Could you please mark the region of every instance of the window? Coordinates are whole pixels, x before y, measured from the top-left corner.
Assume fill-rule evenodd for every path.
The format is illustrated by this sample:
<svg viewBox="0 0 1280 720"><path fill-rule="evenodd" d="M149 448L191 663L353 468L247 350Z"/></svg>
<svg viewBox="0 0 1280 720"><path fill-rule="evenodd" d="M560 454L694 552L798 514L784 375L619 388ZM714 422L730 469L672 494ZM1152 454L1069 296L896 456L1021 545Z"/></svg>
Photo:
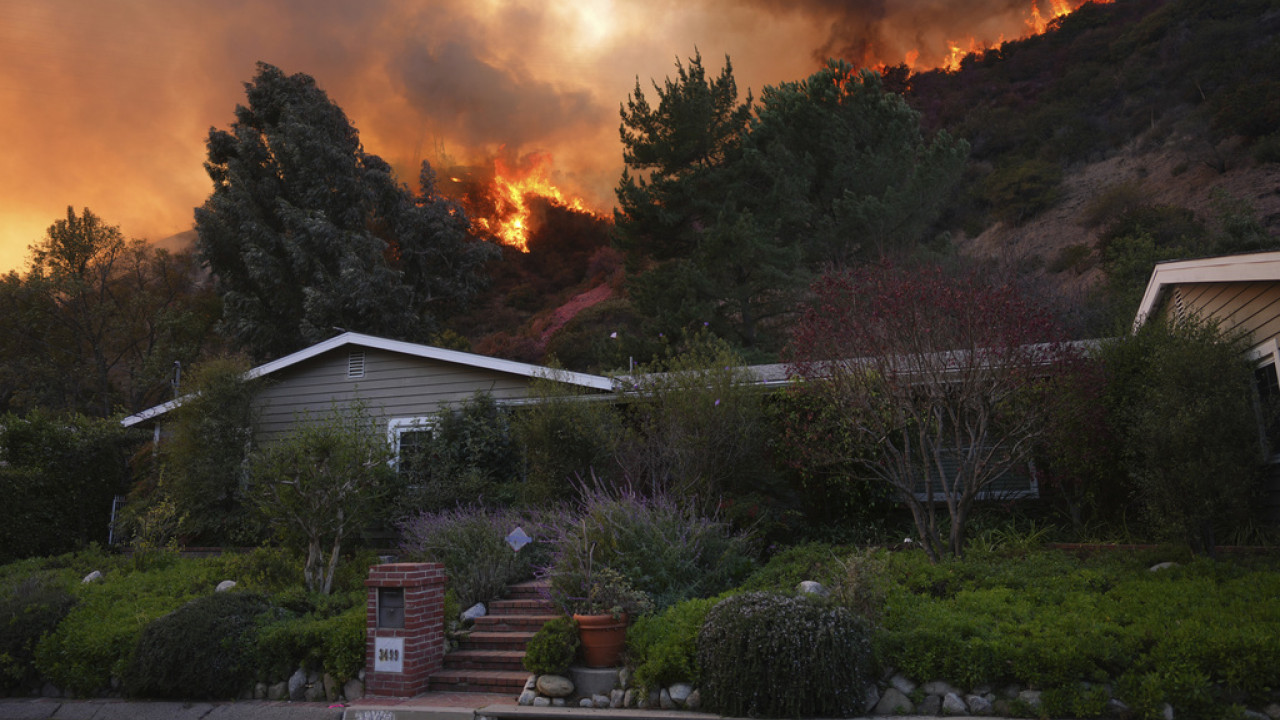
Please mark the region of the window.
<svg viewBox="0 0 1280 720"><path fill-rule="evenodd" d="M388 439L394 451L394 464L399 472L416 474L427 460L425 453L432 435L436 421L433 417L391 419L388 425Z"/></svg>
<svg viewBox="0 0 1280 720"><path fill-rule="evenodd" d="M1266 453L1273 456L1280 450L1280 378L1277 374L1277 365L1272 358L1255 368L1254 379L1259 405L1260 432Z"/></svg>

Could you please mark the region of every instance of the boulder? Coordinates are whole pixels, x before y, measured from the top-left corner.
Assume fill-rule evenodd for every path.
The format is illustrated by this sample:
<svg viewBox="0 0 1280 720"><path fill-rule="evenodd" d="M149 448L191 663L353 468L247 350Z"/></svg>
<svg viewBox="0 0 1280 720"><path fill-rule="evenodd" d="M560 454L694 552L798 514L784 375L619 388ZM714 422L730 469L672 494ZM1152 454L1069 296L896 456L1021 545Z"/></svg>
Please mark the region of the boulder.
<svg viewBox="0 0 1280 720"><path fill-rule="evenodd" d="M531 706L534 700L537 696L537 693L533 690L529 689L525 689L520 694L517 701L518 705L523 706Z"/></svg>
<svg viewBox="0 0 1280 720"><path fill-rule="evenodd" d="M310 684L305 687L303 697L306 702L318 702L325 699L325 690L322 683Z"/></svg>
<svg viewBox="0 0 1280 720"><path fill-rule="evenodd" d="M282 681L271 685L268 689L267 699L273 701L280 701L289 699L289 690L287 681Z"/></svg>
<svg viewBox="0 0 1280 720"><path fill-rule="evenodd" d="M610 707L610 700L609 696L601 694L595 694L591 696L592 706L599 709L604 709Z"/></svg>
<svg viewBox="0 0 1280 720"><path fill-rule="evenodd" d="M701 704L700 690L694 689L685 701L685 708L689 710L696 710L700 708Z"/></svg>
<svg viewBox="0 0 1280 720"><path fill-rule="evenodd" d="M1280 720L1280 703L1271 703L1264 708L1263 712L1273 720Z"/></svg>
<svg viewBox="0 0 1280 720"><path fill-rule="evenodd" d="M364 694L364 683L358 679L353 678L347 681L343 686L343 696L348 702L362 698Z"/></svg>
<svg viewBox="0 0 1280 720"><path fill-rule="evenodd" d="M664 710L669 710L676 709L676 705L667 689L663 688L660 692L659 701L659 707Z"/></svg>
<svg viewBox="0 0 1280 720"><path fill-rule="evenodd" d="M534 698L532 705L535 707L547 707L551 706L551 699L543 696L539 696Z"/></svg>
<svg viewBox="0 0 1280 720"><path fill-rule="evenodd" d="M623 706L628 708L635 707L639 699L639 693L633 688L629 688L624 691Z"/></svg>
<svg viewBox="0 0 1280 720"><path fill-rule="evenodd" d="M1034 690L1023 690L1017 694L1017 699L1031 710L1038 713L1041 707L1041 692Z"/></svg>
<svg viewBox="0 0 1280 720"><path fill-rule="evenodd" d="M914 714L916 710L915 706L907 696L895 687L889 687L883 694L873 710L874 715L893 715Z"/></svg>
<svg viewBox="0 0 1280 720"><path fill-rule="evenodd" d="M625 695L626 691L621 689L616 688L609 693L609 707L613 709L618 709L624 707Z"/></svg>
<svg viewBox="0 0 1280 720"><path fill-rule="evenodd" d="M1152 566L1149 569L1150 572L1156 572L1161 570L1170 569L1178 566L1178 563L1170 561L1166 561Z"/></svg>
<svg viewBox="0 0 1280 720"><path fill-rule="evenodd" d="M679 705L684 705L687 699L694 689L691 684L685 683L677 683L672 685L668 688L668 692L672 700Z"/></svg>
<svg viewBox="0 0 1280 720"><path fill-rule="evenodd" d="M890 685L904 695L909 695L916 690L917 684L905 676L900 674L895 674L890 679Z"/></svg>
<svg viewBox="0 0 1280 720"><path fill-rule="evenodd" d="M303 669L299 668L290 677L287 682L288 699L294 701L300 701L304 699L306 691L307 681L307 674Z"/></svg>
<svg viewBox="0 0 1280 720"><path fill-rule="evenodd" d="M536 682L536 688L540 694L549 697L569 697L574 691L575 687L572 681L567 677L556 675L547 674L539 676Z"/></svg>
<svg viewBox="0 0 1280 720"><path fill-rule="evenodd" d="M949 716L962 715L967 715L969 712L968 708L964 701L954 692L949 692L942 697L941 706L942 713Z"/></svg>
<svg viewBox="0 0 1280 720"><path fill-rule="evenodd" d="M949 693L959 694L959 691L948 683L940 680L936 680L925 683L922 687L922 689L926 694L930 694L944 696Z"/></svg>
<svg viewBox="0 0 1280 720"><path fill-rule="evenodd" d="M821 596L825 596L829 593L822 584L815 581L807 580L800 582L797 586L797 593L802 594L811 594Z"/></svg>
<svg viewBox="0 0 1280 720"><path fill-rule="evenodd" d="M868 684L865 691L865 695L864 712L871 712L880 699L880 692L878 687L874 684Z"/></svg>
<svg viewBox="0 0 1280 720"><path fill-rule="evenodd" d="M988 716L993 714L993 706L990 700L982 695L974 694L966 696L965 700L970 714L981 716Z"/></svg>
<svg viewBox="0 0 1280 720"><path fill-rule="evenodd" d="M465 610L461 614L461 619L464 621L472 621L480 617L484 617L487 613L486 606L482 603L476 603L476 604Z"/></svg>
<svg viewBox="0 0 1280 720"><path fill-rule="evenodd" d="M263 700L267 698L268 687L266 683L262 682L255 683L253 697L256 700Z"/></svg>
<svg viewBox="0 0 1280 720"><path fill-rule="evenodd" d="M103 575L101 571L95 570L87 575L82 579L82 583L89 583L98 581L102 579Z"/></svg>
<svg viewBox="0 0 1280 720"><path fill-rule="evenodd" d="M332 701L338 700L341 693L341 688L335 677L328 673L324 673L322 677L322 682L325 698Z"/></svg>
<svg viewBox="0 0 1280 720"><path fill-rule="evenodd" d="M580 707L587 708L594 708L593 700L590 698L584 698L586 697L580 699L578 703Z"/></svg>
<svg viewBox="0 0 1280 720"><path fill-rule="evenodd" d="M937 716L941 714L942 698L937 695L927 695L917 708L918 714L928 716Z"/></svg>
<svg viewBox="0 0 1280 720"><path fill-rule="evenodd" d="M230 580L223 580L215 587L215 592L225 592L230 590L237 586L236 581Z"/></svg>

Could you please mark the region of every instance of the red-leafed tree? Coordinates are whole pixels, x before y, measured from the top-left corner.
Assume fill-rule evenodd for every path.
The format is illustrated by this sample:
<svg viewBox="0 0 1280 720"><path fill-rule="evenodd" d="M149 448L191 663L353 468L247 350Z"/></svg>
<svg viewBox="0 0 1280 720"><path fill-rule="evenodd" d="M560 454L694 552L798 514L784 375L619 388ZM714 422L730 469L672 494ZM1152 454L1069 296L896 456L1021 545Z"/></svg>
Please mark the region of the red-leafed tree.
<svg viewBox="0 0 1280 720"><path fill-rule="evenodd" d="M841 422L879 450L850 460L892 487L911 511L922 543L931 560L962 552L967 519L976 500L1026 460L1046 425L1049 394L1044 391L1058 361L1067 351L1049 314L1022 297L1013 286L987 283L974 276L952 277L937 268L904 269L881 265L822 277L812 288L813 296L793 332L791 347L794 371L805 380L803 387L839 407ZM942 537L941 510L944 506L950 520L946 540Z"/></svg>

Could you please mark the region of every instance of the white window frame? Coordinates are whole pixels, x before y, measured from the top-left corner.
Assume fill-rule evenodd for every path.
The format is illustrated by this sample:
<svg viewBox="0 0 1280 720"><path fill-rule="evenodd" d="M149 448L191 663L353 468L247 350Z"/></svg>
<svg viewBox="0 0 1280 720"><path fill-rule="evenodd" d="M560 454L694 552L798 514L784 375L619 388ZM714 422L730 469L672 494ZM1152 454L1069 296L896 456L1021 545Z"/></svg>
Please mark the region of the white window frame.
<svg viewBox="0 0 1280 720"><path fill-rule="evenodd" d="M405 433L414 432L431 432L439 423L439 419L435 416L419 416L415 417L393 418L388 421L387 439L394 452L390 463L391 467L398 469L401 455L401 438Z"/></svg>

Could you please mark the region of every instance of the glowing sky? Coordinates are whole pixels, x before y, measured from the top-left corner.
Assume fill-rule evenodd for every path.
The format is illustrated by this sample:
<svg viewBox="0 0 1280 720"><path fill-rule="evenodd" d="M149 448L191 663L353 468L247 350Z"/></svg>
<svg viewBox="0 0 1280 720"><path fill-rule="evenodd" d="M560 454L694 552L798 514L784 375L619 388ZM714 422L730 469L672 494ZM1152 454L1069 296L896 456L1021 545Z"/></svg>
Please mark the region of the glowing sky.
<svg viewBox="0 0 1280 720"><path fill-rule="evenodd" d="M922 65L939 63L951 42L972 37L988 43L1025 34L1030 0L219 0L0 0L0 272L26 265L28 247L70 206L87 207L131 237L158 240L193 227L192 211L209 193L204 143L209 127L227 128L258 60L313 76L359 129L365 149L393 163L403 182L415 182L420 161L471 163L504 147L509 153L551 152L556 181L600 209L608 209L621 167L618 108L640 79L644 87L673 73L674 61L700 49L710 73L718 73L725 55L731 56L740 91L806 77L828 56L899 63L916 48Z"/></svg>

